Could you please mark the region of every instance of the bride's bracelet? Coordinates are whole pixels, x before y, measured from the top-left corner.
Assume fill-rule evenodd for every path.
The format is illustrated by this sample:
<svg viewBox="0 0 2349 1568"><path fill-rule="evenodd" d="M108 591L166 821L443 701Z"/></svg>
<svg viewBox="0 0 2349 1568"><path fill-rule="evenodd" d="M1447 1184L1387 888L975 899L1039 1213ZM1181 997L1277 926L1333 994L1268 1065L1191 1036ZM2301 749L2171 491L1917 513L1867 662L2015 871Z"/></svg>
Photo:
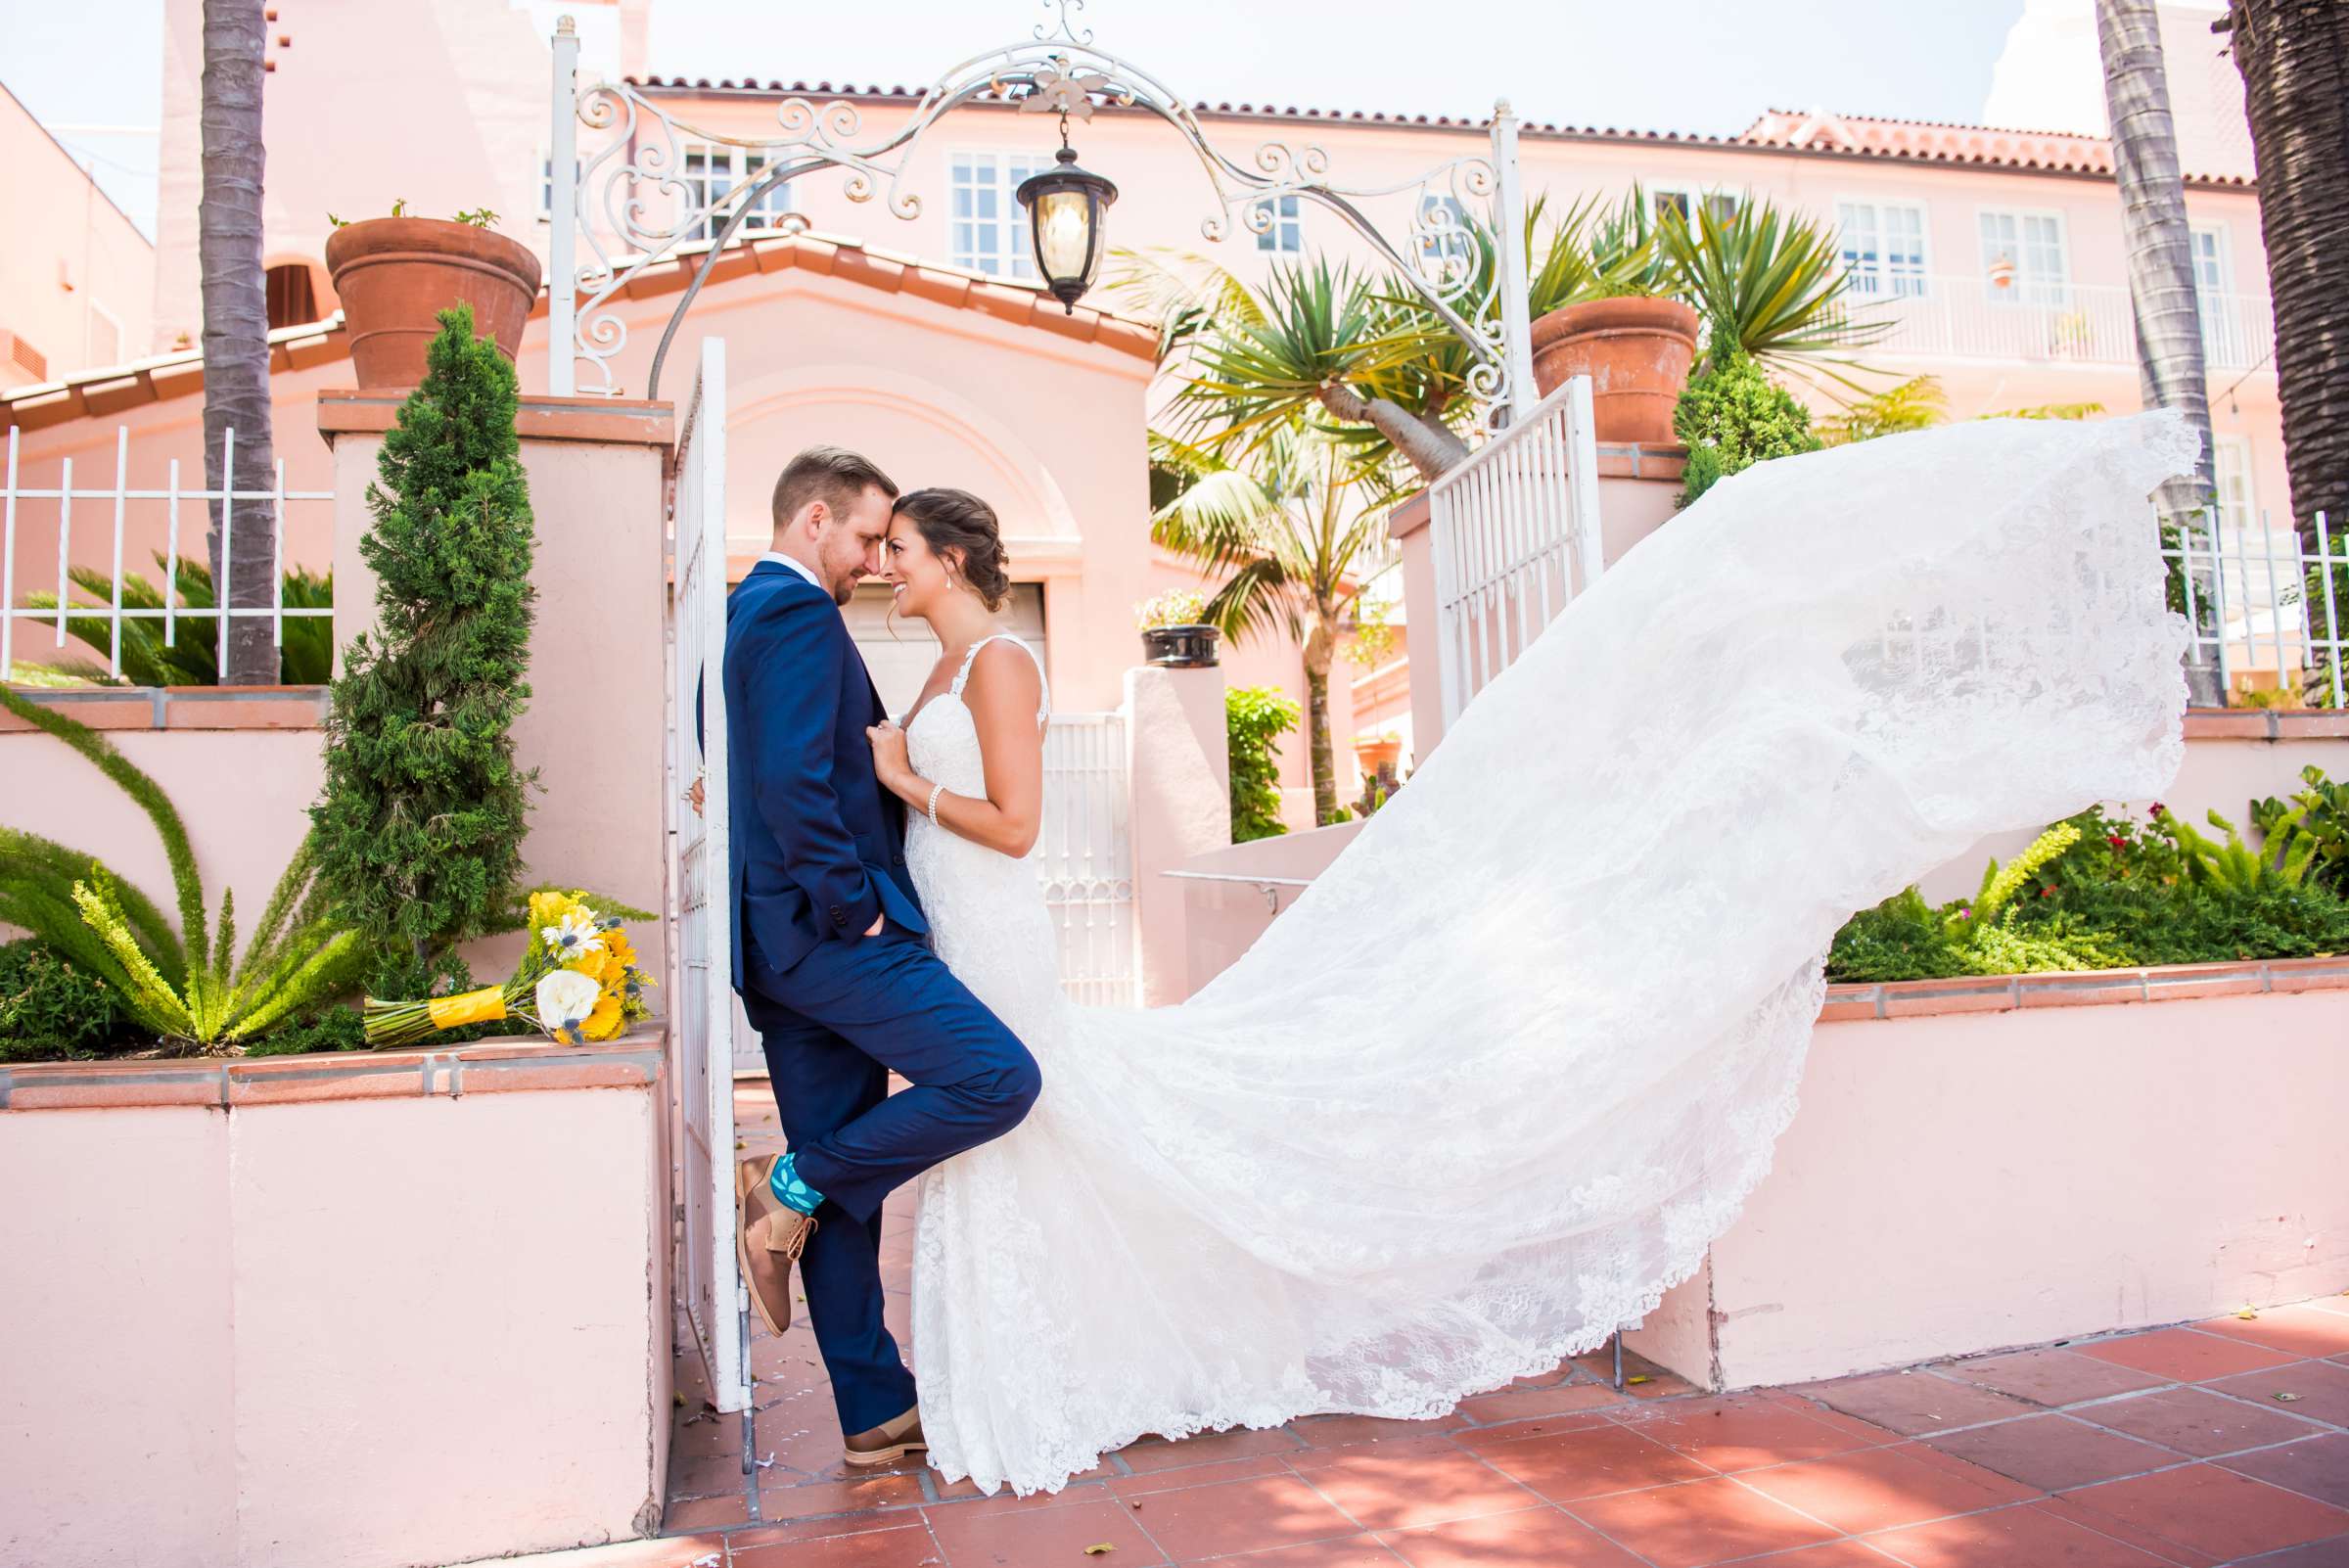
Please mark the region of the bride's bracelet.
<svg viewBox="0 0 2349 1568"><path fill-rule="evenodd" d="M942 794L944 793L945 786L942 783L934 786L929 796L926 810L928 815L934 826L939 826L938 811L938 803Z"/></svg>

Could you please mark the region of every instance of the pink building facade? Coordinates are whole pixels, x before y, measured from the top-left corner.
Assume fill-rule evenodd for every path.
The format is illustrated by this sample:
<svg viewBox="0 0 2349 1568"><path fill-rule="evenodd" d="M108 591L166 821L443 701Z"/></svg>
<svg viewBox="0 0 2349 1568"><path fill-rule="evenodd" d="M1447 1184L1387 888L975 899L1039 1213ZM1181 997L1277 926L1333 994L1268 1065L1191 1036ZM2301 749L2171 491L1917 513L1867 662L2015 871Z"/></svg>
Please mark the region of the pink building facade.
<svg viewBox="0 0 2349 1568"><path fill-rule="evenodd" d="M0 248L0 392L119 363L148 350L156 249L72 157L6 87L0 84L0 167L8 170L7 203L12 222L11 242Z"/></svg>
<svg viewBox="0 0 2349 1568"><path fill-rule="evenodd" d="M870 337L797 338L809 272L777 259L793 233L971 290L1033 287L1015 186L1058 144L1050 119L982 101L926 133L898 190L920 201L912 218L893 212L889 189L856 203L837 170L809 174L766 198L744 224L760 283L714 283L688 319L660 394L675 397L703 334L798 367L781 401L736 389L748 426L735 434L738 507L811 433L863 431L905 483L965 482L1016 514L1014 626L1046 646L1063 704L1104 703L1132 654L1134 602L1198 576L1149 543L1142 484L1071 483L1063 471L1138 462L1142 428L1170 392L1166 378L1109 401L1129 423L1113 441L1076 434L1094 410L1024 454L940 462L942 425L977 433L1012 399L1041 396L1022 360L1070 352L1040 313L1009 356L971 358L922 346L937 315L904 290L856 295ZM2140 403L2119 209L2106 144L2097 137L1772 111L1728 138L1530 124L1521 141L1528 201L1614 200L1637 184L1656 207L1768 201L1835 226L1860 298L1890 329L1864 356L1879 387L1921 374L1940 381L1953 418L2050 404L2097 403L2117 414ZM309 436L313 392L348 382L332 331L293 332L336 306L322 259L330 216L491 208L501 229L546 255L552 178L548 33L568 14L581 36L581 81L631 76L661 116L637 116L633 159L672 152L671 185L638 181L647 228L754 178L796 102L825 107L836 140L869 144L904 121L915 94L823 80L820 62L774 61L775 78L688 82L657 74L651 0L478 7L429 0L394 36L365 24L355 0L326 0L272 35L266 256L288 336L280 444L294 487L325 487L325 452ZM2188 181L2206 321L2224 522L2240 533L2288 517L2256 194L2231 153ZM1200 254L1249 279L1315 253L1368 266L1369 249L1331 212L1283 198L1260 236L1222 208L1193 151L1154 117L1105 108L1074 132L1085 163L1119 182L1111 242L1129 251ZM1199 125L1228 156L1325 154L1333 182L1400 189L1365 208L1390 234L1405 234L1421 202L1454 200L1451 179L1420 174L1490 152L1484 120L1202 103ZM167 15L161 197L147 343L165 350L195 322L196 0L171 0ZM111 464L116 411L131 410L133 467L162 461L148 422L170 427L185 467L195 407L147 415L137 379L188 382L179 358L121 377L94 369L18 391L0 417L27 426L28 455ZM1413 756L1407 626L1382 659L1339 665L1332 697L1344 795L1353 794L1352 739L1390 734ZM2241 109L2213 95L2227 78L2188 52L2221 43L2174 26L2172 70L2197 152ZM672 300L638 283L620 308L633 335L609 377L613 392L644 395L650 347ZM1278 637L1225 652L1229 681L1304 691L1297 649ZM862 609L867 648L891 689L922 661L873 606ZM401 137L338 136L333 160L301 156L317 126L397 122ZM308 521L289 525L289 560L325 566L328 541ZM1309 816L1301 736L1284 761L1293 822ZM1139 347L1106 287L1089 298L1108 336ZM524 352L525 391L547 387L542 324ZM54 540L20 538L21 573L54 568ZM941 64L991 39L994 23L978 16L968 40L941 41ZM1795 389L1823 413L1840 393L1825 380ZM1374 596L1401 605L1400 572L1391 570ZM1211 243L1201 225L1219 217L1228 236ZM56 425L62 394L79 428ZM582 128L582 159L606 145ZM608 212L587 222L611 244ZM758 520L738 519L746 549Z"/></svg>

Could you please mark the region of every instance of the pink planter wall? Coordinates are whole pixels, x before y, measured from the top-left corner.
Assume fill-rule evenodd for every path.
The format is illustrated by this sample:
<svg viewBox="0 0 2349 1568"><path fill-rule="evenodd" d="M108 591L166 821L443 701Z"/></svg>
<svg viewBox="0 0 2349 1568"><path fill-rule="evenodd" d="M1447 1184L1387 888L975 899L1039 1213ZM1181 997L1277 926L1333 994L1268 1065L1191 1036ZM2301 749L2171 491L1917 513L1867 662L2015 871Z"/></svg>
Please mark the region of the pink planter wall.
<svg viewBox="0 0 2349 1568"><path fill-rule="evenodd" d="M574 1050L500 1043L448 1052L239 1061L58 1064L0 1070L0 1189L26 1197L0 1210L0 1561L62 1568L395 1568L600 1542L642 1532L658 1521L670 1410L668 1189L660 1037L644 1032L614 1044Z"/></svg>
<svg viewBox="0 0 2349 1568"><path fill-rule="evenodd" d="M2338 1110L2349 1098L2349 960L2307 960L2078 979L2066 977L1857 989L1827 1012L1897 1015L1819 1024L1803 1083L1801 1109L1740 1221L1713 1247L1708 1266L1626 1342L1701 1385L1734 1388L1820 1379L2105 1330L2166 1323L2337 1292L2349 1285L2349 1148L2339 1136ZM2183 993L2188 999L2126 1002L2121 998Z"/></svg>

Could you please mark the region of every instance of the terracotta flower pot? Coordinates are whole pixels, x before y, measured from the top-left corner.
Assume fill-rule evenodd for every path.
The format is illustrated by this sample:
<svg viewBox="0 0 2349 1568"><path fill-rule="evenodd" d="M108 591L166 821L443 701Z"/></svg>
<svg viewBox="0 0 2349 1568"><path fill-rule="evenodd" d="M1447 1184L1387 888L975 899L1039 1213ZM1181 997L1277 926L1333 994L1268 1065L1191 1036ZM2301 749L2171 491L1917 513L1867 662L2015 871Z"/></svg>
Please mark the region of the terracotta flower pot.
<svg viewBox="0 0 2349 1568"><path fill-rule="evenodd" d="M1688 305L1667 299L1629 297L1588 301L1555 309L1534 321L1531 332L1537 388L1544 396L1579 372L1592 377L1595 436L1599 441L1668 444L1676 440L1672 425L1673 408L1685 383L1697 349L1698 316Z"/></svg>
<svg viewBox="0 0 2349 1568"><path fill-rule="evenodd" d="M477 332L491 339L511 363L541 281L538 258L518 242L486 229L442 219L392 217L356 222L337 229L327 241L326 260L345 314L359 388L414 388L424 379L428 345L438 330L437 312L460 303L472 304Z"/></svg>
<svg viewBox="0 0 2349 1568"><path fill-rule="evenodd" d="M1376 775L1383 766L1389 766L1401 761L1402 742L1399 736L1358 736L1354 745L1360 770L1366 776Z"/></svg>

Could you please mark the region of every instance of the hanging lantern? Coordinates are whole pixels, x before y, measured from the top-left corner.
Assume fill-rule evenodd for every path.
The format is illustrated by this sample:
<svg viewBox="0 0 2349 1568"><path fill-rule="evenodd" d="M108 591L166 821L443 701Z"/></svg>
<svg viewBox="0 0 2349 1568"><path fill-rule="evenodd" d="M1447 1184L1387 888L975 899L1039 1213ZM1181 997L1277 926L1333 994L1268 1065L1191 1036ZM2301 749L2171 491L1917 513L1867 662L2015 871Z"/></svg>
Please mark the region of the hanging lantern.
<svg viewBox="0 0 2349 1568"><path fill-rule="evenodd" d="M1074 304L1094 283L1105 247L1104 209L1117 199L1118 189L1109 179L1078 167L1074 151L1066 143L1063 119L1064 144L1056 156L1056 166L1026 179L1016 190L1016 200L1029 211L1035 259L1048 291L1073 314Z"/></svg>

